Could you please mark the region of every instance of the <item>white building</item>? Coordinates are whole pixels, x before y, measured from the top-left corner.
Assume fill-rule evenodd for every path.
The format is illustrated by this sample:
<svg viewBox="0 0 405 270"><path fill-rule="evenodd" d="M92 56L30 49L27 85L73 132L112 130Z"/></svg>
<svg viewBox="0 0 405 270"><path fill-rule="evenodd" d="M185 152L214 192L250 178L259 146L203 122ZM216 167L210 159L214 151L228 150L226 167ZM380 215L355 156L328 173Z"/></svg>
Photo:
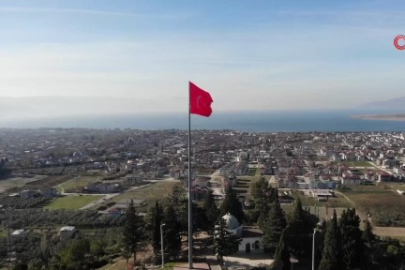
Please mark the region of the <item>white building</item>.
<svg viewBox="0 0 405 270"><path fill-rule="evenodd" d="M66 239L71 238L75 235L76 231L75 227L71 226L64 226L66 227L62 227L59 232L59 237L62 239Z"/></svg>
<svg viewBox="0 0 405 270"><path fill-rule="evenodd" d="M231 233L238 235L242 240L239 246L238 253L263 253L264 250L263 245L263 233L258 227L246 226L240 225L237 219L232 215L228 213L221 218L226 221L227 230Z"/></svg>

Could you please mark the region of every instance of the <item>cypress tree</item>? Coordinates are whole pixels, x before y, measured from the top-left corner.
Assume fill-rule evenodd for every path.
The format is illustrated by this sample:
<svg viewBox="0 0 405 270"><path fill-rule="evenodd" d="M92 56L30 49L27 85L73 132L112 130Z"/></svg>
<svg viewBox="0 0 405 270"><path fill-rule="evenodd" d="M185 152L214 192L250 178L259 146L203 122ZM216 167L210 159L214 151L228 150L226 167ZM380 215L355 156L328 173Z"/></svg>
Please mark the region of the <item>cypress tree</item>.
<svg viewBox="0 0 405 270"><path fill-rule="evenodd" d="M272 205L268 215L268 218L265 224L264 229L264 243L266 248L271 252L275 252L277 246L280 240L281 235L287 224L283 210L281 208L278 198Z"/></svg>
<svg viewBox="0 0 405 270"><path fill-rule="evenodd" d="M213 230L216 223L217 222L220 215L220 212L218 208L215 203L212 190L210 191L204 202L204 208L206 216L208 222L208 226L207 226L210 232L211 231Z"/></svg>
<svg viewBox="0 0 405 270"><path fill-rule="evenodd" d="M233 189L232 187L229 187L226 192L226 195L224 200L221 206L221 213L224 214L229 213L237 218L240 224L242 224L244 220L244 214L242 205L239 199L237 194Z"/></svg>
<svg viewBox="0 0 405 270"><path fill-rule="evenodd" d="M339 229L337 219L336 211L334 210L333 216L332 220L328 223L325 236L323 252L322 257L318 270L342 270L342 253L341 238Z"/></svg>
<svg viewBox="0 0 405 270"><path fill-rule="evenodd" d="M165 253L166 253L170 254L168 255L174 257L178 255L181 249L181 248L180 225L178 219L176 217L176 213L172 205L169 204L165 210L164 217L164 221L165 225L163 229L164 241L164 247Z"/></svg>
<svg viewBox="0 0 405 270"><path fill-rule="evenodd" d="M139 241L140 243L141 237L141 231L139 227L140 223L140 221L136 213L133 201L132 199L125 214L125 222L123 230L123 241L124 249L133 254L134 264L135 265L136 257L136 253L138 246Z"/></svg>
<svg viewBox="0 0 405 270"><path fill-rule="evenodd" d="M160 236L160 226L163 222L163 211L161 207L158 202L157 200L155 204L153 207L149 208L147 215L147 226L148 226L147 230L149 231L153 249L155 254L158 254L160 250L160 245L161 241Z"/></svg>
<svg viewBox="0 0 405 270"><path fill-rule="evenodd" d="M280 240L277 247L274 259L272 270L290 270L291 265L290 260L290 254L288 251L285 240L284 233L285 235L285 230L284 230L281 235Z"/></svg>
<svg viewBox="0 0 405 270"><path fill-rule="evenodd" d="M294 254L298 255L299 254L303 254L311 251L311 235L315 226L315 220L312 219L310 214L304 210L303 211L302 205L300 200L298 199L295 204L292 212L290 216L287 229L287 233L290 237L288 242L290 247Z"/></svg>
<svg viewBox="0 0 405 270"><path fill-rule="evenodd" d="M362 236L363 241L367 242L365 243L371 244L373 243L375 239L375 235L373 233L371 223L367 220L366 219L365 226Z"/></svg>
<svg viewBox="0 0 405 270"><path fill-rule="evenodd" d="M356 215L354 207L343 212L339 222L342 239L342 246L343 256L344 268L348 270L361 267L361 261L364 249L362 238L362 233L359 227L360 223L360 218Z"/></svg>

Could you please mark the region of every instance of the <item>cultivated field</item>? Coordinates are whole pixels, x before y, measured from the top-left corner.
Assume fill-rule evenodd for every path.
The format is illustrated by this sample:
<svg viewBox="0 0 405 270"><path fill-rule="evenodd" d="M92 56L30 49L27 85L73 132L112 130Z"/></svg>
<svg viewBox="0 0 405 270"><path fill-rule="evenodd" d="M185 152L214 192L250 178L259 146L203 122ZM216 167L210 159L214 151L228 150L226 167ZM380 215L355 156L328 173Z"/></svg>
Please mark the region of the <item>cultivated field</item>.
<svg viewBox="0 0 405 270"><path fill-rule="evenodd" d="M357 209L367 215L369 214L374 225L381 226L405 226L405 197L394 192L389 184L381 184L377 186L350 186L350 190L345 190L344 194L355 204Z"/></svg>
<svg viewBox="0 0 405 270"><path fill-rule="evenodd" d="M101 199L104 196L90 195L86 195L88 196L82 195L84 196L67 196L54 199L51 203L44 207L46 209L52 210L61 209L79 209L94 201Z"/></svg>

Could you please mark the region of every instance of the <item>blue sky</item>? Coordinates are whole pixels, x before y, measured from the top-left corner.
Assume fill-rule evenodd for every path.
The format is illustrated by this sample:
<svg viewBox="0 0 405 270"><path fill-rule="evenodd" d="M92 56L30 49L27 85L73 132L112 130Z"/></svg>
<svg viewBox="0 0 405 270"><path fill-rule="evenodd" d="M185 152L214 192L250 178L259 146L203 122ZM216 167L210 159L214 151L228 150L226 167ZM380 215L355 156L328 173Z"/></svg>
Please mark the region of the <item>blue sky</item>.
<svg viewBox="0 0 405 270"><path fill-rule="evenodd" d="M15 97L40 96L109 97L134 101L132 111L183 111L187 105L187 83L189 79L212 93L214 110L248 110L320 108L352 108L362 103L405 96L404 76L405 52L394 49L393 40L397 34L405 34L405 1L301 1L210 0L205 1L109 0L30 1L0 0L0 96Z"/></svg>

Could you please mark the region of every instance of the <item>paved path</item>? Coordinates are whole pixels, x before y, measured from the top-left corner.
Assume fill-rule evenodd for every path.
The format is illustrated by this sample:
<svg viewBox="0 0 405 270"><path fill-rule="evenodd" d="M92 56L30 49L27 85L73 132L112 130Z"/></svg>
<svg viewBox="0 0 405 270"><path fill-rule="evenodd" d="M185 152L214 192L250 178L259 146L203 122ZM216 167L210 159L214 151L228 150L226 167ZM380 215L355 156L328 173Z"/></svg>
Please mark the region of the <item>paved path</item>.
<svg viewBox="0 0 405 270"><path fill-rule="evenodd" d="M208 264L209 265L211 270L221 270L221 266L220 266L216 257L217 256L210 255L212 256L206 256L206 260Z"/></svg>

